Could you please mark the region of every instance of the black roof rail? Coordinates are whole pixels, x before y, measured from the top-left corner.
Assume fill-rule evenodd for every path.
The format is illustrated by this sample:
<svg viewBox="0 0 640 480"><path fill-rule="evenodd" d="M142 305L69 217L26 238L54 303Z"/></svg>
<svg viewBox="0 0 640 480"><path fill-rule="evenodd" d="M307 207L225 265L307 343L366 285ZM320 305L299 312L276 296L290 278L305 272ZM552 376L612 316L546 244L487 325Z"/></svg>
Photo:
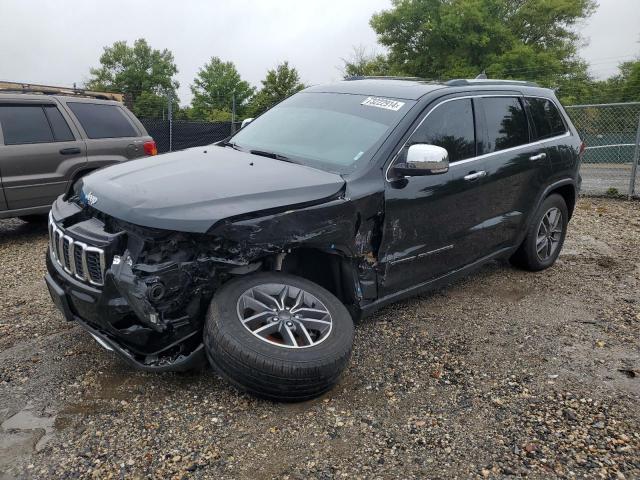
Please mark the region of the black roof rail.
<svg viewBox="0 0 640 480"><path fill-rule="evenodd" d="M396 80L417 81L427 81L423 78L418 77L398 76L369 76L356 75L348 77L344 79L348 81L372 79L377 80Z"/></svg>
<svg viewBox="0 0 640 480"><path fill-rule="evenodd" d="M446 82L445 81L445 85L450 86L463 86L486 85L507 85L537 87L539 87L538 83L526 81L512 80L490 79L454 79Z"/></svg>

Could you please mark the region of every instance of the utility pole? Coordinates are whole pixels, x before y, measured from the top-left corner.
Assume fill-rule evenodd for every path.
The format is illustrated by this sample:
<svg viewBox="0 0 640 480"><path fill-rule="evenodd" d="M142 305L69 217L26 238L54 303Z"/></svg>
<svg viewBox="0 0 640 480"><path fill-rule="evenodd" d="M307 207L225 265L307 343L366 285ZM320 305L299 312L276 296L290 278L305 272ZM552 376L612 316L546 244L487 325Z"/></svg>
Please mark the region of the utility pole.
<svg viewBox="0 0 640 480"><path fill-rule="evenodd" d="M167 92L167 115L169 127L169 151L172 151L172 134L173 136L172 127L172 94L169 90L169 92Z"/></svg>
<svg viewBox="0 0 640 480"><path fill-rule="evenodd" d="M628 198L630 201L633 197L635 189L635 184L638 165L640 161L640 119L639 117L638 128L636 134L635 148L634 152L633 161L628 193Z"/></svg>

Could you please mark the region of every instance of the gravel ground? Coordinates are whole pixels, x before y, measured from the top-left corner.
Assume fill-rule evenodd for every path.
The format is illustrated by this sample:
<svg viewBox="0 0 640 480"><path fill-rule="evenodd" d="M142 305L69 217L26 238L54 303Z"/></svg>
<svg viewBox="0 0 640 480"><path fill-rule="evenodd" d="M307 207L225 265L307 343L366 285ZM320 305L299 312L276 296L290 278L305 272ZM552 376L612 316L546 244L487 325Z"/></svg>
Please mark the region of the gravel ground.
<svg viewBox="0 0 640 480"><path fill-rule="evenodd" d="M393 305L363 322L357 329L352 362L338 386L322 398L306 403L289 405L260 401L236 391L208 370L184 374L149 374L133 371L103 349L78 327L64 322L50 302L42 279L47 228L10 220L0 222L0 479L25 478L329 478L450 478L527 476L531 478L640 478L640 202L581 198L561 257L554 268L537 274L522 272L502 263L490 264L479 273L438 292Z"/></svg>

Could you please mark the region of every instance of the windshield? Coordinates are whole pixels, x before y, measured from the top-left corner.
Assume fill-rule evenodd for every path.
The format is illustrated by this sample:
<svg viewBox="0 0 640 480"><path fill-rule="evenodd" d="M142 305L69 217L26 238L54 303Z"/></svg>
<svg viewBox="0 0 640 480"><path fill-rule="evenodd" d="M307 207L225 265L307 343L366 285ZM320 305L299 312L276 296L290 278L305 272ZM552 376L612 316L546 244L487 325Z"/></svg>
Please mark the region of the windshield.
<svg viewBox="0 0 640 480"><path fill-rule="evenodd" d="M230 143L243 150L253 150L275 154L303 164L341 173L353 171L357 165L368 161L390 131L416 102L359 95L328 93L312 93L300 92L279 104L252 122L230 139Z"/></svg>

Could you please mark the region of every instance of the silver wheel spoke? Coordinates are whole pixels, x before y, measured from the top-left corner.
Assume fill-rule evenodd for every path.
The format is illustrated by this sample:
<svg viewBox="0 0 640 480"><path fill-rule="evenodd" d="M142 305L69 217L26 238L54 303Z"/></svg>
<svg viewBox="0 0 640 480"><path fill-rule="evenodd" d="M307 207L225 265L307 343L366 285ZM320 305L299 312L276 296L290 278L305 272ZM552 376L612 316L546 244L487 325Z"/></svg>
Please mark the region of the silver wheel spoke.
<svg viewBox="0 0 640 480"><path fill-rule="evenodd" d="M546 249L547 246L549 242L548 241L546 237L545 237L542 242L537 248L537 252L539 253Z"/></svg>
<svg viewBox="0 0 640 480"><path fill-rule="evenodd" d="M244 292L237 301L237 316L246 329L262 341L284 348L305 348L315 346L328 338L332 330L333 324L332 317L325 305L314 295L298 287L284 284L271 283L258 285Z"/></svg>
<svg viewBox="0 0 640 480"><path fill-rule="evenodd" d="M272 323L265 325L253 331L254 334L260 337L263 337L276 332L277 330L278 324L276 323Z"/></svg>
<svg viewBox="0 0 640 480"><path fill-rule="evenodd" d="M285 324L283 330L282 335L286 344L290 346L296 347L299 345L298 344L290 328Z"/></svg>
<svg viewBox="0 0 640 480"><path fill-rule="evenodd" d="M291 312L295 312L295 310L303 306L304 292L301 290L299 290L298 294L295 299L294 305L291 308Z"/></svg>
<svg viewBox="0 0 640 480"><path fill-rule="evenodd" d="M285 304L288 296L289 288L288 286L284 286L280 293L278 297L278 304L279 302L278 308L282 310L284 310L286 306Z"/></svg>
<svg viewBox="0 0 640 480"><path fill-rule="evenodd" d="M329 311L315 308L303 307L295 310L291 310L291 313L304 315L302 314L309 314L313 315L314 314L327 315Z"/></svg>
<svg viewBox="0 0 640 480"><path fill-rule="evenodd" d="M302 333L307 345L311 345L314 343L307 329L303 323L298 321L297 328L299 328Z"/></svg>
<svg viewBox="0 0 640 480"><path fill-rule="evenodd" d="M269 312L273 311L273 308L258 300L252 296L248 295L242 295L241 299L244 303L245 308L251 309L257 312L265 312L269 311Z"/></svg>
<svg viewBox="0 0 640 480"><path fill-rule="evenodd" d="M267 311L261 312L251 316L242 320L243 323L246 324L254 320L260 319L265 317L269 315L275 315L274 311L269 310Z"/></svg>
<svg viewBox="0 0 640 480"><path fill-rule="evenodd" d="M262 291L258 287L251 290L252 297L257 301L261 303L271 309L275 308L279 308L277 299L270 295Z"/></svg>

